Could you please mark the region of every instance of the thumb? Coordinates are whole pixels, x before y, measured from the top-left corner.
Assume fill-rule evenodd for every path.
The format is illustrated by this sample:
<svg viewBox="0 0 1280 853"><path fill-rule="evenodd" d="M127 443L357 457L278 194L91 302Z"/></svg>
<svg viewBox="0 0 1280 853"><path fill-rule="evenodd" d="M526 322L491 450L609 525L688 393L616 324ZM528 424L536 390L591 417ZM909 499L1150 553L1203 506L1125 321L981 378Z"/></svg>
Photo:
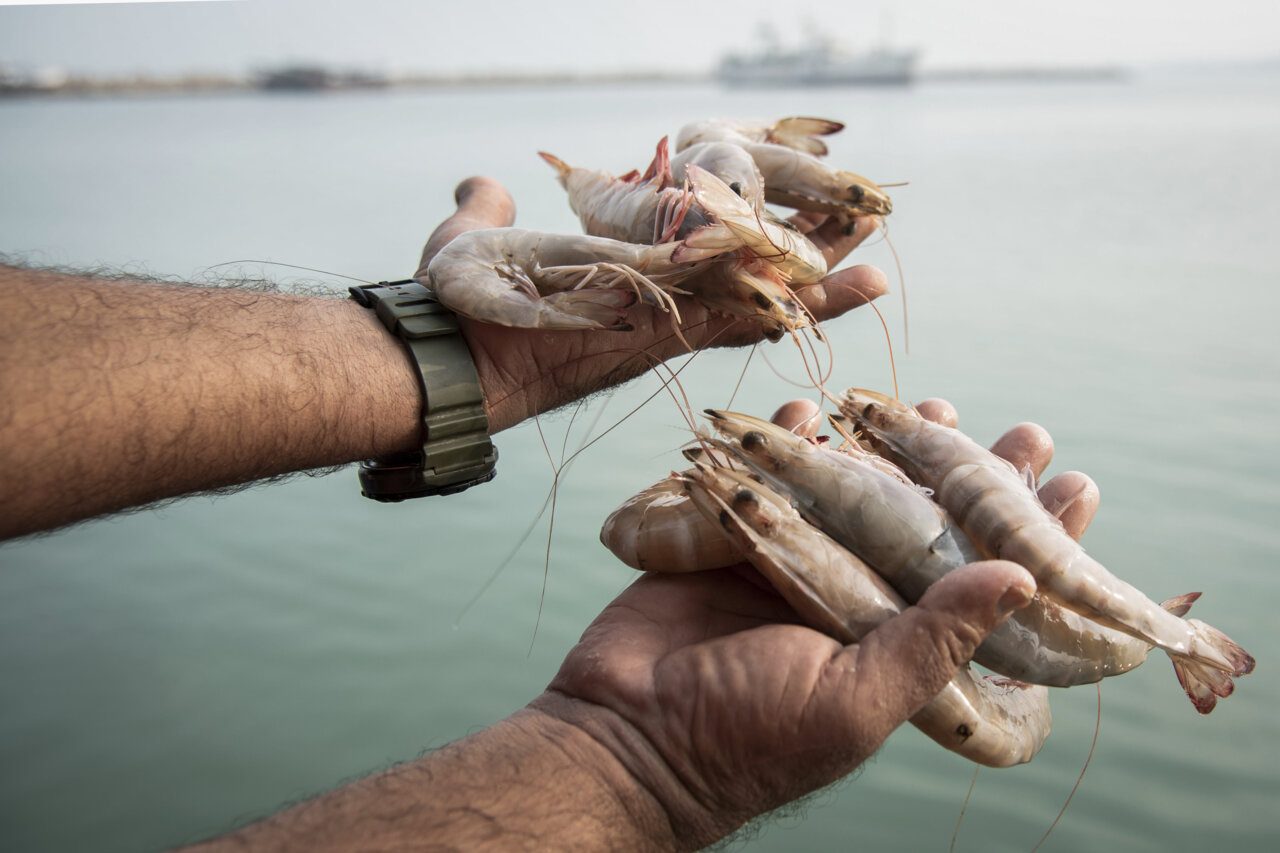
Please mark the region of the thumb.
<svg viewBox="0 0 1280 853"><path fill-rule="evenodd" d="M509 193L497 180L482 176L473 176L462 181L455 190L456 212L439 225L428 239L423 251L416 277L424 276L431 260L446 245L461 233L470 230L509 226L514 222L515 212L514 202Z"/></svg>
<svg viewBox="0 0 1280 853"><path fill-rule="evenodd" d="M930 587L918 603L864 637L858 655L858 676L863 688L872 687L889 731L915 714L945 686L960 666L971 659L978 645L1016 610L1029 603L1037 588L1034 579L1023 567L1007 561L990 561L971 564L948 574Z"/></svg>

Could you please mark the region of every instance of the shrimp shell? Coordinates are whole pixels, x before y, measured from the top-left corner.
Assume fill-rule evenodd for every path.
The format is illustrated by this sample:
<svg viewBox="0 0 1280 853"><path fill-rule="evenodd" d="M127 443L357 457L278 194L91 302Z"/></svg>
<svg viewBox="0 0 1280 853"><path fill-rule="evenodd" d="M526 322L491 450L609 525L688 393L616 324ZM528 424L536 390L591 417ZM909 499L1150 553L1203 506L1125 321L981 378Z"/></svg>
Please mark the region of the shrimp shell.
<svg viewBox="0 0 1280 853"><path fill-rule="evenodd" d="M633 242L681 241L693 234L706 234L714 219L690 190L675 188L665 138L659 142L655 158L643 175L633 171L619 178L602 171L571 167L551 154L540 155L557 169L561 184L568 192L570 203L588 234ZM793 257L785 266L750 249L754 245L767 245L769 254L785 261L792 252L779 252L757 225L757 216L751 215L749 227L715 230L720 236L712 250L693 253L683 241L670 256L679 264L714 259L699 276L687 281L685 291L709 309L732 316L752 318L766 324L774 337L810 325L788 285L796 262ZM738 205L746 204L721 180L702 170L702 185L711 184ZM807 259L816 258L823 266L816 278L804 277L803 283L815 282L825 274L825 260L806 238L798 237L811 247ZM683 168L698 171L698 167L690 162Z"/></svg>
<svg viewBox="0 0 1280 853"><path fill-rule="evenodd" d="M680 152L693 145L716 141L738 145L750 155L763 175L767 201L799 209L834 214L846 219L864 215L885 216L893 210L891 200L877 184L860 175L831 167L819 158L827 153L827 145L818 137L840 131L844 124L824 119L792 116L775 122L728 119L710 119L685 125L677 136L676 150Z"/></svg>
<svg viewBox="0 0 1280 853"><path fill-rule="evenodd" d="M695 505L708 520L719 523L739 550L811 626L846 644L857 642L874 628L908 608L906 602L866 564L798 515L786 500L742 472L699 465L682 478ZM978 677L966 664L943 690L913 717L910 721L942 746L980 764L999 768L1025 763L1036 755L1050 732L1051 720L1046 687Z"/></svg>
<svg viewBox="0 0 1280 853"><path fill-rule="evenodd" d="M680 573L721 568L741 562L742 558L717 525L708 520L696 510L681 479L685 475L673 474L631 497L611 513L602 526L599 539L616 556L634 570L667 573Z"/></svg>
<svg viewBox="0 0 1280 853"><path fill-rule="evenodd" d="M570 205L588 234L635 243L657 244L680 238L693 229L710 224L689 192L675 184L665 136L658 144L653 161L643 175L634 170L620 177L605 171L573 167L551 154L539 151L540 156L556 169L558 179L567 192Z"/></svg>
<svg viewBox="0 0 1280 853"><path fill-rule="evenodd" d="M949 572L982 558L962 532L953 526L947 513L897 470L878 457L833 452L793 436L751 416L709 410L714 428L735 440L732 444L711 439L711 444L739 458L775 488L788 496L805 516L866 561L910 601L917 601L929 586ZM1130 670L1145 661L1151 645L1088 620L1039 595L994 631L979 647L974 661L1018 681L1061 687L1089 683ZM1182 606L1179 599L1169 606Z"/></svg>
<svg viewBox="0 0 1280 853"><path fill-rule="evenodd" d="M1222 633L1200 621L1179 619L1087 555L1045 508L1013 467L957 430L924 419L910 407L884 395L859 389L846 390L841 411L898 460L916 481L934 490L935 498L947 509L985 555L1021 563L1037 580L1039 591L1086 617L1164 649L1170 656L1182 687L1200 714L1210 713L1219 698L1230 695L1234 688L1231 678L1252 672L1255 659Z"/></svg>
<svg viewBox="0 0 1280 853"><path fill-rule="evenodd" d="M448 243L427 266L428 284L442 304L456 312L487 323L503 326L556 329L631 329L625 320L625 309L642 297L665 305L670 303L669 291L700 270L699 266L670 260L676 244L648 246L583 235L560 235L515 228L497 228L467 231Z"/></svg>
<svg viewBox="0 0 1280 853"><path fill-rule="evenodd" d="M763 210L765 203L765 185L764 178L754 160L740 145L724 142L707 142L690 145L671 159L672 177L677 181L683 181L687 176L687 170L690 165L697 165L719 178L736 194L754 209Z"/></svg>
<svg viewBox="0 0 1280 853"><path fill-rule="evenodd" d="M761 143L776 144L817 156L825 156L828 152L827 145L818 137L837 133L845 127L842 123L832 120L809 117L789 117L773 122L763 120L716 118L702 120L685 125L677 135L676 150L681 151L693 145L714 141L722 141L736 144Z"/></svg>
<svg viewBox="0 0 1280 853"><path fill-rule="evenodd" d="M789 225L763 215L735 193L719 178L695 164L690 164L687 171L695 198L715 223L688 234L673 257L678 261L695 261L741 248L778 270L787 282L799 285L817 283L828 273L826 259L812 241Z"/></svg>

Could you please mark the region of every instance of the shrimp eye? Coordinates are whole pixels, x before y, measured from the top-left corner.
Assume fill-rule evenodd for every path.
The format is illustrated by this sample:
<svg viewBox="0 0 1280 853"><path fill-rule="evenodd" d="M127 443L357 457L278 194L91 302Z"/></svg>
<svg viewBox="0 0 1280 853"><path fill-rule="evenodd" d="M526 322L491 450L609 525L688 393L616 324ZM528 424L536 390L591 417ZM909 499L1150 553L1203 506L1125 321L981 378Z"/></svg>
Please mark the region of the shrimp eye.
<svg viewBox="0 0 1280 853"><path fill-rule="evenodd" d="M849 186L849 192L852 198L852 203L859 204L864 201L866 193L864 187L857 184Z"/></svg>
<svg viewBox="0 0 1280 853"><path fill-rule="evenodd" d="M737 196L742 197L743 193L742 190L742 186L740 182L736 181L729 183L729 187Z"/></svg>
<svg viewBox="0 0 1280 853"><path fill-rule="evenodd" d="M747 489L743 488L738 490L734 495L734 505L753 504L757 503L757 498L754 493Z"/></svg>
<svg viewBox="0 0 1280 853"><path fill-rule="evenodd" d="M761 293L757 292L753 292L752 297L755 302L760 308L767 309L772 307L773 303L768 297Z"/></svg>
<svg viewBox="0 0 1280 853"><path fill-rule="evenodd" d="M749 451L761 448L767 445L767 438L760 432L752 430L743 434L740 443L744 449Z"/></svg>

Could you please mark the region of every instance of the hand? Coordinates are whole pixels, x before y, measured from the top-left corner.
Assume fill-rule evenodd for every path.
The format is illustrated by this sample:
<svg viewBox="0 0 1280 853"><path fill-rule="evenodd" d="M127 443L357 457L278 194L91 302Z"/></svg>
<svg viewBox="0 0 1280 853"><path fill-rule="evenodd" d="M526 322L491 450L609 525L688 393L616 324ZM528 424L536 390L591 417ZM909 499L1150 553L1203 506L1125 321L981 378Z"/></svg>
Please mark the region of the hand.
<svg viewBox="0 0 1280 853"><path fill-rule="evenodd" d="M968 565L933 585L919 603L849 647L799 624L796 614L747 567L689 574L644 574L599 616L570 653L548 691L531 707L581 727L612 752L645 789L653 792L670 818L679 845L695 849L727 834L750 819L849 774L944 686L992 629L1029 600L1036 583L1024 569L1009 562L991 561ZM1051 511L1064 509L1067 528L1078 539L1097 508L1097 489L1085 475L1074 472L1051 479L1040 492ZM1022 423L997 441L993 449L1015 464L1041 474L1052 456L1052 442L1042 428ZM918 406L926 417L954 426L955 410L944 401L932 400ZM812 417L801 400L779 410L799 423Z"/></svg>
<svg viewBox="0 0 1280 853"><path fill-rule="evenodd" d="M943 687L991 629L1028 600L1035 584L1024 570L1010 562L991 561L965 566L933 585L919 602L849 647L800 625L795 613L752 570L744 567L688 574L645 574L600 614L568 656L549 688L526 709L426 756L356 782L211 843L209 849L401 849L430 840L451 848L642 849L698 849L734 831L746 821L849 773ZM1014 463L1043 471L1052 448L1043 430L1023 424L996 443ZM1096 505L1096 488L1081 474L1061 495L1092 491L1074 502L1081 524L1067 524L1077 536ZM918 406L927 416L954 423L955 410L939 400ZM783 408L797 424L812 417L811 402Z"/></svg>
<svg viewBox="0 0 1280 853"><path fill-rule="evenodd" d="M637 376L666 359L689 351L672 330L670 316L656 308L637 304L627 316L635 330L628 332L593 333L520 329L495 326L459 318L480 375L492 433L511 426L527 418ZM434 231L424 249L417 276L424 276L430 260L452 239L470 229L511 226L515 215L514 201L499 183L483 176L464 180L456 190L458 210ZM885 276L874 267L860 266L834 272L822 284L799 289L798 297L819 320L833 318L886 292ZM764 339L759 324L726 318L712 318L707 310L686 297L676 297L683 322L682 333L692 346L740 346ZM844 234L839 223L830 217L801 214L792 219L823 251L830 268L875 231L876 221L860 217L852 234Z"/></svg>

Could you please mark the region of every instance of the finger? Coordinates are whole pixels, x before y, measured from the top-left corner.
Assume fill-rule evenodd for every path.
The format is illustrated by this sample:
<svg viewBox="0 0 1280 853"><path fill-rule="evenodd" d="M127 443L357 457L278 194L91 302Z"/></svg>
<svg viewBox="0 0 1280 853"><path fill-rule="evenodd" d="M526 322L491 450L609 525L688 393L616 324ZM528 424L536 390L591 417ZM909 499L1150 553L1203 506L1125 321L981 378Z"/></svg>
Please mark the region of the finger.
<svg viewBox="0 0 1280 853"><path fill-rule="evenodd" d="M881 221L876 217L864 216L855 218L852 222L846 225L841 223L837 217L830 217L818 227L807 235L822 252L830 269L878 230Z"/></svg>
<svg viewBox="0 0 1280 853"><path fill-rule="evenodd" d="M915 405L917 412L925 419L953 429L958 425L958 413L952 404L942 398L929 398Z"/></svg>
<svg viewBox="0 0 1280 853"><path fill-rule="evenodd" d="M1023 423L1015 426L999 438L991 447L991 452L1009 461L1019 471L1029 468L1037 479L1048 466L1053 457L1054 447L1052 438L1044 428L1032 423Z"/></svg>
<svg viewBox="0 0 1280 853"><path fill-rule="evenodd" d="M875 629L857 645L849 647L831 662L832 676L850 695L849 706L843 710L856 726L871 725L882 738L921 709L950 680L992 630L1030 601L1036 590L1035 580L1024 568L1008 561L990 561L964 566L932 585L917 604Z"/></svg>
<svg viewBox="0 0 1280 853"><path fill-rule="evenodd" d="M759 323L736 317L712 317L708 310L685 297L676 297L683 320L682 330L684 341L677 339L670 331L670 316L648 306L633 307L628 316L636 331L635 339L654 340L656 344L647 346L650 353L662 359L687 352L685 340L693 347L736 347L754 344L764 339L764 327ZM794 293L815 322L821 323L867 303L887 292L887 283L884 274L875 267L863 265L840 270L818 283L797 288Z"/></svg>
<svg viewBox="0 0 1280 853"><path fill-rule="evenodd" d="M802 437L811 438L816 435L822 424L822 414L821 407L813 401L808 399L796 399L784 404L770 417L773 423Z"/></svg>
<svg viewBox="0 0 1280 853"><path fill-rule="evenodd" d="M883 272L873 266L861 265L836 271L817 284L797 288L796 295L818 322L833 318L883 295L888 291L887 280Z"/></svg>
<svg viewBox="0 0 1280 853"><path fill-rule="evenodd" d="M1099 488L1089 476L1077 471L1070 471L1057 475L1046 482L1038 491L1041 502L1049 512L1059 518L1067 533L1077 540L1081 537L1096 514L1100 500Z"/></svg>
<svg viewBox="0 0 1280 853"><path fill-rule="evenodd" d="M455 190L456 212L439 225L428 239L423 251L416 277L424 276L431 260L440 250L457 236L465 231L485 228L510 226L514 222L515 204L508 191L496 180L481 175L463 180Z"/></svg>
<svg viewBox="0 0 1280 853"><path fill-rule="evenodd" d="M809 211L798 211L786 219L794 225L799 232L807 235L814 231L829 220L829 216L821 213Z"/></svg>

